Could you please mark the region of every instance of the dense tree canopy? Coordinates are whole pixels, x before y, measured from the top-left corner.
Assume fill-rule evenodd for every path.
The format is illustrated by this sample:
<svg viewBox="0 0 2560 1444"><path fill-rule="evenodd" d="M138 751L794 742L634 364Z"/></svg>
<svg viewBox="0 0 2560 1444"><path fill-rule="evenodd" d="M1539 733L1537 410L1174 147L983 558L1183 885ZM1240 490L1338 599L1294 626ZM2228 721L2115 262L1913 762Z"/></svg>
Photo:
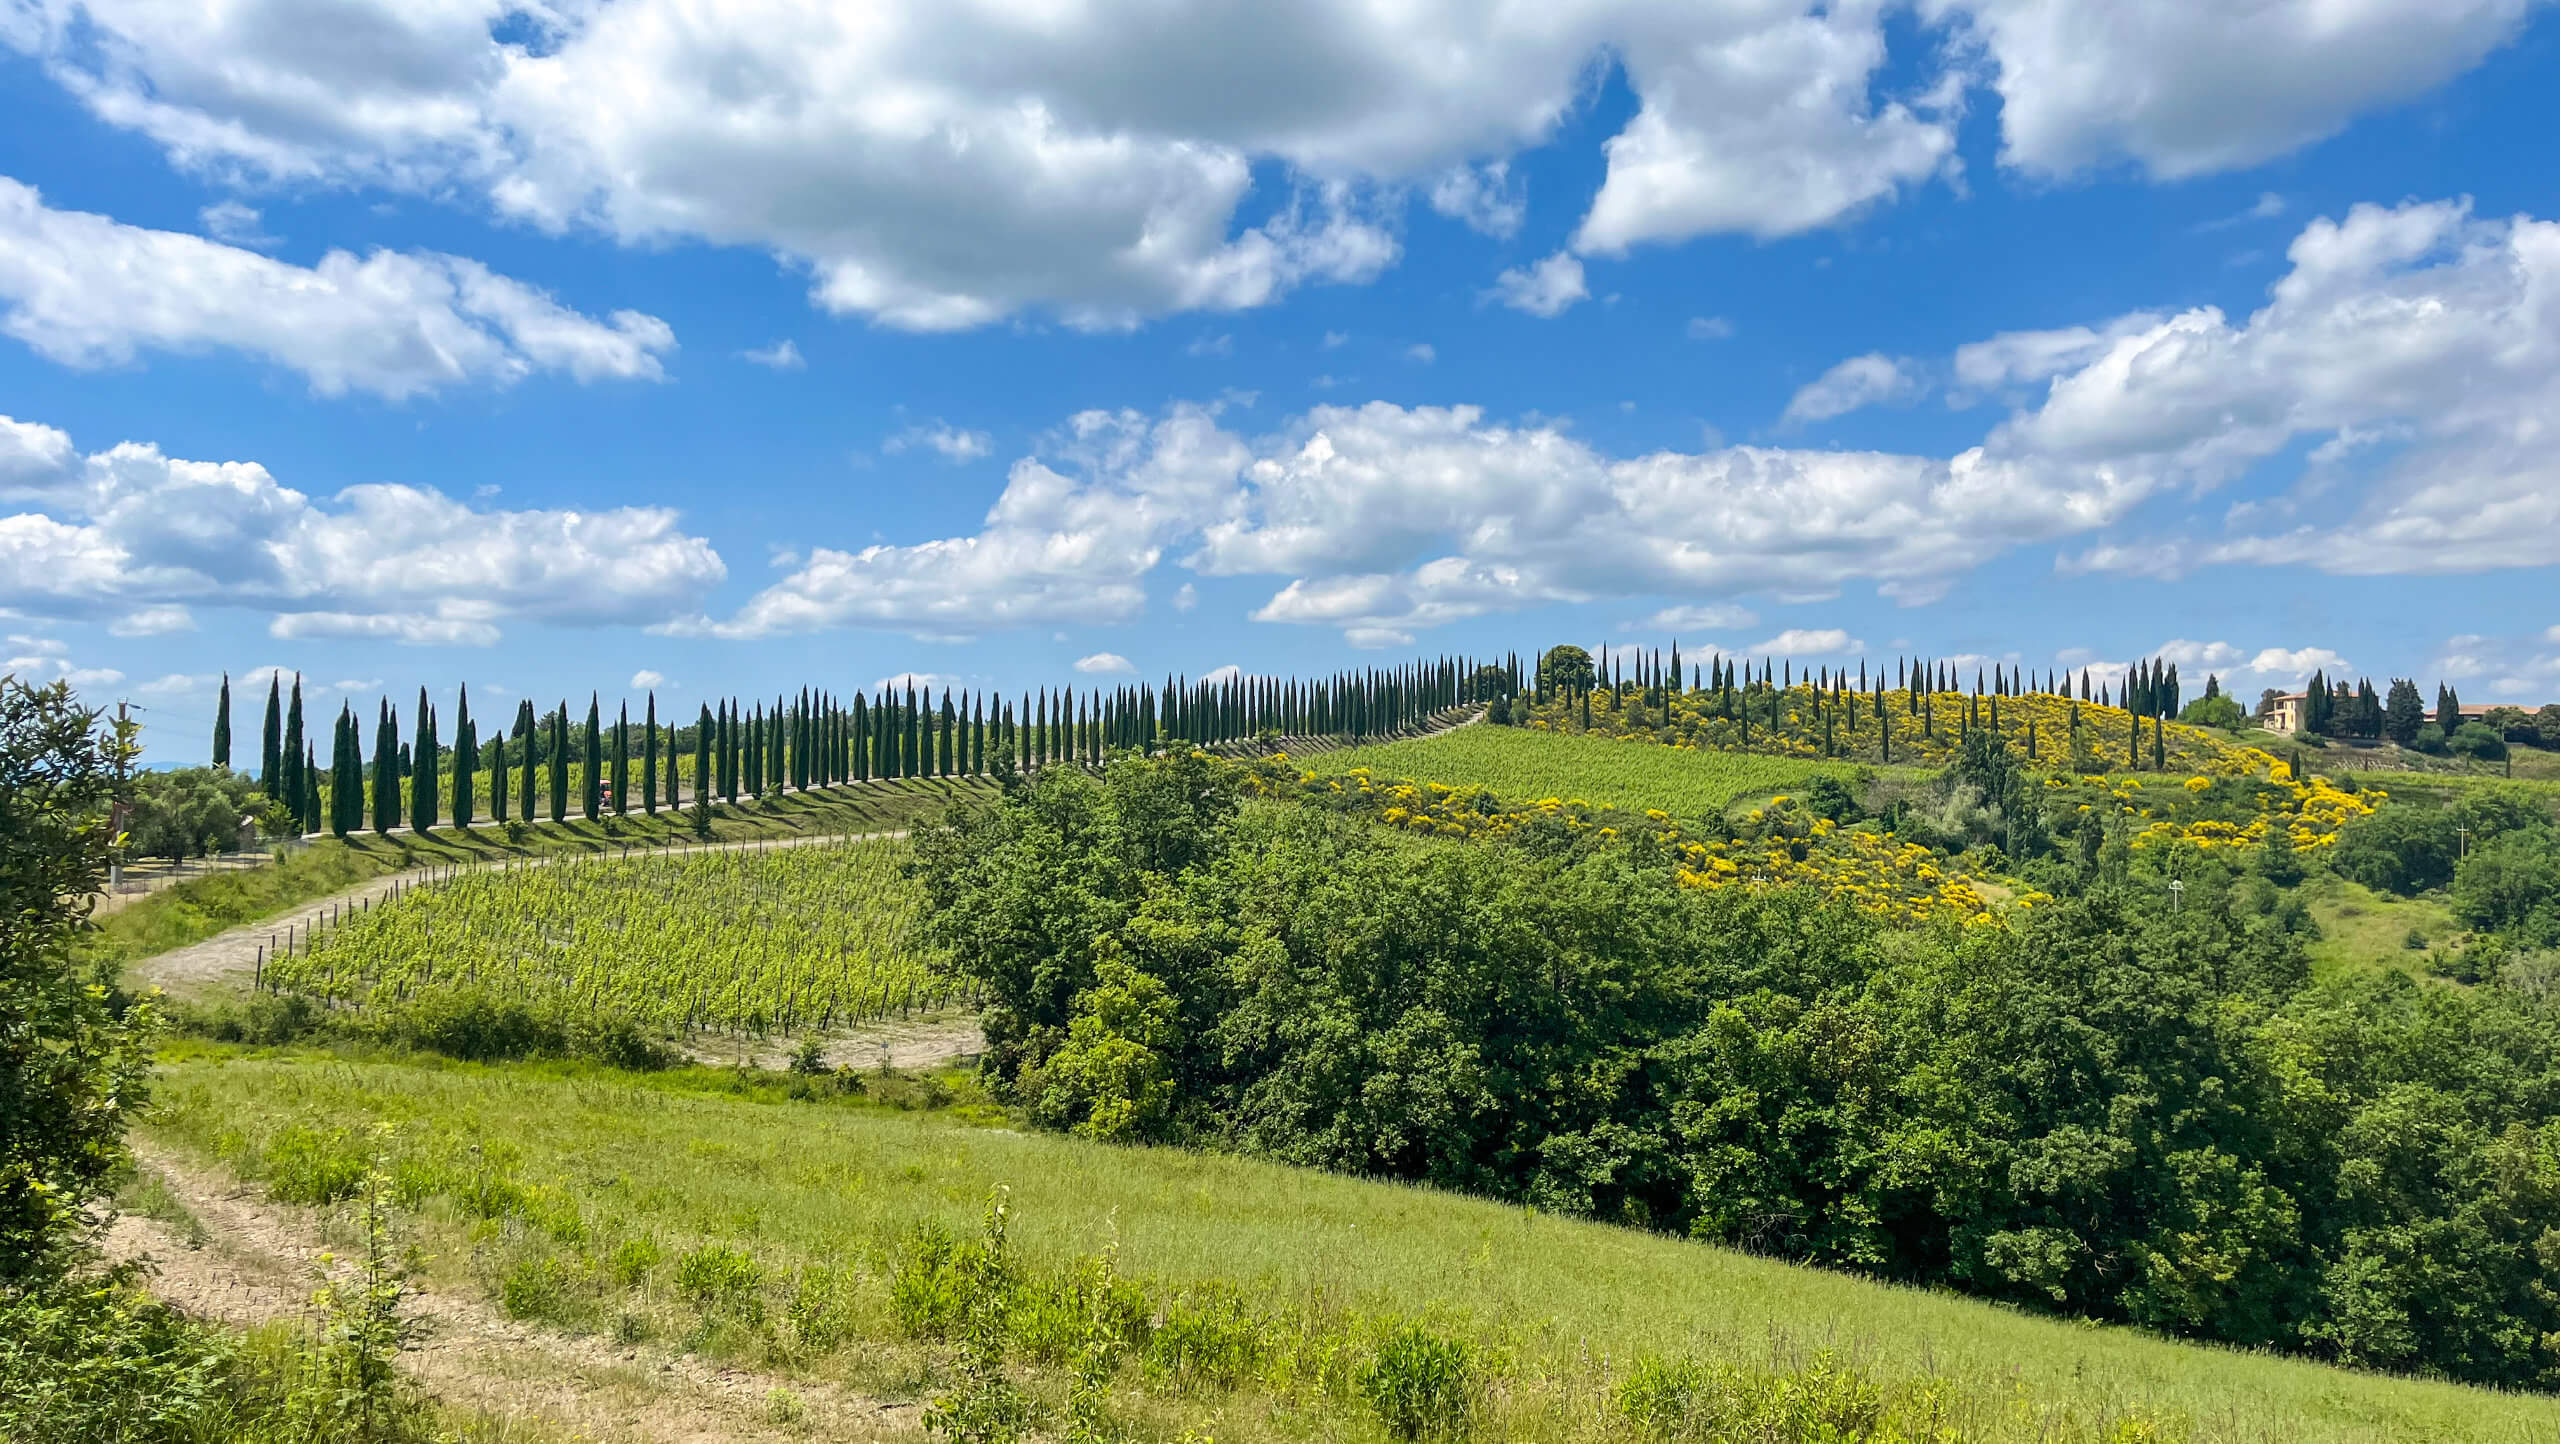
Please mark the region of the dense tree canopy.
<svg viewBox="0 0 2560 1444"><path fill-rule="evenodd" d="M2521 990L2423 987L2400 978L2311 985L2295 906L2247 865L2194 868L2176 912L2142 861L2089 867L2080 893L1998 921L1899 929L1805 890L1679 887L1670 858L1642 839L1456 844L1406 837L1312 809L1249 801L1230 767L1193 755L1041 777L918 841L937 937L989 996L990 1073L1043 1123L1100 1138L1194 1140L1364 1174L1414 1179L2069 1312L2239 1343L2525 1386L2560 1384L2560 1260L2540 1243L2560 1215L2560 1022ZM2029 794L1985 755L1961 785L2018 807ZM2547 894L2502 873L2495 908L2540 907Z"/></svg>
<svg viewBox="0 0 2560 1444"><path fill-rule="evenodd" d="M105 992L72 963L71 943L85 924L89 898L104 884L112 849L111 808L133 759L131 739L77 703L64 683L40 688L0 678L0 1288L38 1281L60 1269L83 1230L86 1212L125 1164L121 1133L147 1097L149 1009L140 1006L118 1017Z"/></svg>

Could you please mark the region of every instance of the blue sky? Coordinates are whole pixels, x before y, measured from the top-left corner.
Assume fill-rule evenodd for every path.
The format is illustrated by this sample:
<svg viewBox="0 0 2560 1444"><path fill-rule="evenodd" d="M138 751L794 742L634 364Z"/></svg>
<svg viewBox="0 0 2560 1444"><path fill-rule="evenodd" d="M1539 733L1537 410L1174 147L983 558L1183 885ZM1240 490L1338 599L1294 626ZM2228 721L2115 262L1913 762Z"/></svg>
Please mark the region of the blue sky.
<svg viewBox="0 0 2560 1444"><path fill-rule="evenodd" d="M998 688L1234 667L1284 673L1570 640L1843 657L1922 653L2099 667L2162 653L2250 692L2327 668L2455 681L2467 700L2560 700L2560 166L2560 18L2534 0L2203 7L2172 1L1558 0L1535 7L1372 3L795 6L252 0L222 8L4 0L0 26L0 595L12 667L145 707L157 760L201 757L215 677L280 666L336 693L663 694L673 706L815 682L848 691L906 671Z"/></svg>

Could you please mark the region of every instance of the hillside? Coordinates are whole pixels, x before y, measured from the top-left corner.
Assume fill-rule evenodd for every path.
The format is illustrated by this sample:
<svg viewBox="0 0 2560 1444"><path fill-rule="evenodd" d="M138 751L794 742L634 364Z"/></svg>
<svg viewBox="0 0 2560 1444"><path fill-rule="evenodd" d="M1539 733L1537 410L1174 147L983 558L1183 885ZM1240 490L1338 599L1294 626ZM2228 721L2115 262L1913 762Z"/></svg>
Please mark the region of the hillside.
<svg viewBox="0 0 2560 1444"><path fill-rule="evenodd" d="M1877 769L1849 762L1655 745L1650 737L1613 738L1601 735L1553 734L1516 727L1476 725L1425 738L1345 748L1295 760L1320 775L1337 776L1362 767L1381 777L1408 777L1485 787L1507 798L1525 800L1553 797L1636 811L1655 808L1685 817L1714 817L1739 798L1771 794L1824 776L1844 781ZM1917 768L1890 768L1885 776L1921 776Z"/></svg>
<svg viewBox="0 0 2560 1444"><path fill-rule="evenodd" d="M2056 1321L1596 1223L1231 1157L1113 1146L981 1126L983 1106L913 1112L865 1099L795 1101L768 1087L726 1097L719 1076L644 1078L572 1066L471 1067L396 1059L190 1047L164 1061L167 1106L146 1137L168 1156L259 1179L293 1198L342 1195L377 1147L431 1258L430 1287L488 1299L542 1329L597 1333L768 1373L798 1389L912 1402L947 1377L948 1352L899 1323L920 1225L968 1238L992 1188L1010 1188L1014 1235L1033 1280L1055 1280L1108 1243L1165 1321L1115 1389L1116 1405L1158 1437L1201 1426L1228 1440L1376 1437L1353 1370L1332 1351L1414 1319L1468 1344L1486 1372L1488 1438L1632 1437L1616 1391L1652 1357L1804 1378L1824 1355L1856 1369L1897 1412L1931 1399L1964 1439L2529 1440L2560 1430L2560 1401L2371 1375ZM1024 1381L1055 1392L1063 1371L1023 1348ZM743 1285L702 1284L713 1256ZM1189 1318L1185 1356L1164 1331Z"/></svg>

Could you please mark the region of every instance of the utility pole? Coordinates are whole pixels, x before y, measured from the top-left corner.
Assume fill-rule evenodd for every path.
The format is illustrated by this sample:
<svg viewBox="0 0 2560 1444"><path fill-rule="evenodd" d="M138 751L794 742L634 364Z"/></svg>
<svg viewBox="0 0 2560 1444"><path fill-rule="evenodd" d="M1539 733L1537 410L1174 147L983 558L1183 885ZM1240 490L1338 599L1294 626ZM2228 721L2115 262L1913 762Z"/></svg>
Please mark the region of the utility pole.
<svg viewBox="0 0 2560 1444"><path fill-rule="evenodd" d="M2172 903L2172 910L2173 916L2179 912L2185 885L2182 880L2172 878L2168 885Z"/></svg>

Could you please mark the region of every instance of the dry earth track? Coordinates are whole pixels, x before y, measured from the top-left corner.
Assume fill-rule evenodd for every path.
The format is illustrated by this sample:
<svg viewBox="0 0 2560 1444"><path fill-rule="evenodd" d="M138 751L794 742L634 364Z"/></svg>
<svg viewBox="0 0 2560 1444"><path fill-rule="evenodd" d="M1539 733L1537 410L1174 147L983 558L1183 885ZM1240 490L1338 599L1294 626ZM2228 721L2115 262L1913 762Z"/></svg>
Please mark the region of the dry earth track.
<svg viewBox="0 0 2560 1444"><path fill-rule="evenodd" d="M418 1346L401 1356L401 1367L428 1395L446 1405L512 1419L538 1419L567 1437L631 1444L755 1444L810 1439L904 1440L921 1435L920 1401L885 1401L826 1384L710 1364L689 1354L554 1333L506 1319L482 1301L443 1291L419 1290L404 1311L425 1327ZM201 1242L159 1220L129 1215L116 1220L105 1243L112 1258L148 1260L151 1292L192 1317L240 1327L311 1319L311 1296L330 1248L311 1214L269 1203L258 1190L217 1178L165 1152L138 1145L137 1157L200 1223ZM773 1398L788 1389L801 1415L789 1424L776 1421ZM345 1269L343 1257L325 1266Z"/></svg>

